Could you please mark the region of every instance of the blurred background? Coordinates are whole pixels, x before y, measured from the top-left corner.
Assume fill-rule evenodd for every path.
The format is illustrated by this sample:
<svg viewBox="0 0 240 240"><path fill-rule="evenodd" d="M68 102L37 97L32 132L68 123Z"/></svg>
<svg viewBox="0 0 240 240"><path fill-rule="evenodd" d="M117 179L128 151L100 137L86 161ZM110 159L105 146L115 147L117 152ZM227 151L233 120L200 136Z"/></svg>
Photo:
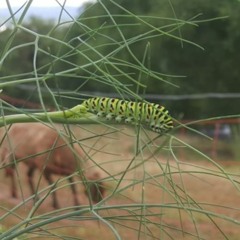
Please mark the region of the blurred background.
<svg viewBox="0 0 240 240"><path fill-rule="evenodd" d="M166 80L173 84L156 84L150 75L142 81L148 87L141 93L147 101L162 103L170 109L173 116L184 119L198 119L228 115L239 114L240 95L239 66L240 57L239 52L239 41L240 37L239 26L240 18L239 14L240 4L238 0L189 1L179 0L171 0L172 6L165 1L158 1L150 0L144 3L140 0L128 1L121 1L121 6L138 15L153 16L148 21L161 30L162 29L175 37L169 37L165 34L161 37L142 38L129 45L136 59L141 60L147 43L150 45L148 65L152 70L163 74ZM117 29L111 26L110 20L101 4L96 4L89 9L89 1L67 1L63 11L60 6L50 5L51 1L34 1L24 17L23 23L26 29L32 29L32 33L19 28L12 43L13 46L25 45L13 50L1 66L0 76L12 76L12 81L17 74L29 73L33 72L33 64L35 32L48 35L66 42L80 51L86 51L92 60L96 60L100 58L91 50L86 50L87 46L84 41L88 44L97 47L98 52L105 56L112 51L121 37ZM39 40L38 45L39 51L36 61L37 66L47 66L39 69L39 73L45 74L50 71L56 72L60 69L70 69L69 62L81 66L89 61L80 54L65 54L69 49L47 37ZM104 95L118 96L111 86L94 81L88 81L92 73L90 69L76 69L77 77L72 80L71 76L57 76L54 81L48 81L49 87L59 91L92 92ZM3 56L5 46L12 34L13 23L8 9L3 6L4 1L1 2L0 17L1 28L0 37L0 52ZM116 23L123 25L122 29L126 39L130 39L146 31L146 24L142 24L132 17L115 17ZM8 88L3 92L10 96L23 99L30 99L35 102L39 100L33 96L34 86L24 84ZM124 48L116 53L115 57L133 64L136 60ZM110 2L106 0L106 7L115 14L122 14L123 10ZM137 79L137 69L122 64L121 69ZM65 57L67 61L54 61L49 71L49 63L52 59L51 54ZM96 38L90 37L86 30L87 26L93 29L98 29L98 34ZM18 0L18 7L12 8L18 18L24 9ZM118 76L119 82L129 83L125 76ZM70 20L79 18L80 24L74 23ZM115 75L114 69L109 67L109 74ZM60 26L53 29L57 22L63 22ZM69 99L63 99L66 103L73 102ZM109 34L113 39L105 38ZM103 16L95 18L93 16Z"/></svg>
<svg viewBox="0 0 240 240"><path fill-rule="evenodd" d="M239 0L188 1L184 0L160 1L150 0L146 2L139 0L129 1L123 0L119 2L122 7L132 13L145 18L148 23L154 25L154 29L109 1L104 1L104 6L93 1L63 1L61 6L55 1L32 1L31 6L27 8L24 1L10 1L11 11L7 6L7 2L1 0L0 11L0 53L2 57L6 53L5 46L9 45L13 48L1 63L0 82L31 78L34 74L35 67L39 76L49 75L45 84L41 83L37 86L35 82L7 86L1 96L3 100L17 107L32 109L40 108L39 88L41 88L41 97L48 109L55 109L57 104L52 101L52 93L60 106L69 107L90 96L104 96L126 98L131 98L126 91L119 93L115 84L107 84L104 79L112 76L129 89L135 92L136 86L131 79L137 79L144 87L138 88L138 94L148 101L162 104L168 108L172 116L184 123L202 119L221 117L221 121L216 120L191 126L218 141L218 139L228 142L234 139L238 142L229 146L232 157L238 159L239 121L237 117L239 113L240 97L239 64L240 60L239 47L240 34L239 29L240 18L239 14L240 4ZM165 80L157 82L154 76L145 71L139 75L139 70L135 65L143 60L144 51L148 52L144 65L153 72L160 73L158 77ZM21 18L25 10L22 27L17 29L14 22ZM106 9L114 14L114 22L120 26L121 31L113 24L111 16L107 14ZM118 70L102 58L108 58L114 61ZM121 34L128 40L128 47L124 46ZM218 144L213 144L211 151L214 156ZM42 35L36 43L36 33ZM236 114L233 120L224 119ZM99 68L104 69L104 74ZM96 62L95 66L91 61Z"/></svg>
<svg viewBox="0 0 240 240"><path fill-rule="evenodd" d="M79 144L93 167L102 172L107 193L104 201L90 209L87 197L80 198L85 212L61 221L55 218L56 212L52 211L49 198L38 208L34 209L33 201L23 202L30 194L26 186L26 170L21 165L18 180L22 198L17 200L9 197L9 182L2 170L0 177L1 195L1 213L0 222L5 228L3 232L21 222L27 221L22 225L18 225L16 229L21 232L22 226L30 226L29 219L35 223L43 221L48 217L54 219L53 225L37 228L31 234L38 237L43 233L51 237L92 239L117 239L117 231L125 239L239 239L240 215L239 211L240 131L239 107L240 103L240 50L240 14L240 0L117 0L82 1L70 0L64 1L44 0L22 1L0 1L0 56L1 116L18 113L41 112L66 109L80 103L85 99L95 96L111 97L129 100L147 101L164 105L175 120L175 128L168 134L161 136L144 128L123 125L99 124L94 125L82 124L64 127L74 140L75 135ZM66 189L59 193L61 206L72 206L71 199ZM19 208L14 211L10 210L18 204Z"/></svg>

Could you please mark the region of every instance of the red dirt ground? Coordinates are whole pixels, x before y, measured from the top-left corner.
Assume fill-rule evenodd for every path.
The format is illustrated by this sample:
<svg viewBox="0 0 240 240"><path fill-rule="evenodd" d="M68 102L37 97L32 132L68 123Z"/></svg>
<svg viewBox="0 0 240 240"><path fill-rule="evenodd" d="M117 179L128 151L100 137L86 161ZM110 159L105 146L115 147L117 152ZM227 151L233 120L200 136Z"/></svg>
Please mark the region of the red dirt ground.
<svg viewBox="0 0 240 240"><path fill-rule="evenodd" d="M88 153L95 162L93 165L102 172L108 189L103 203L88 210L88 199L83 193L83 186L78 183L78 193L80 201L85 212L72 219L66 218L48 225L43 226L30 236L39 239L56 239L62 237L70 236L80 239L97 240L106 239L110 240L117 239L113 232L112 227L120 235L121 239L162 239L166 240L171 239L188 240L203 239L207 240L218 239L225 239L236 240L240 239L240 184L240 163L235 161L227 161L217 162L221 167L206 160L195 161L177 161L162 152L155 153L154 157L148 158L150 153L139 154L138 158L133 158L134 146L134 139L130 136L114 135L114 138L103 138L97 142L88 142L87 146L95 146ZM13 211L14 207L28 197L30 193L27 184L24 165L19 165L20 170L19 199L10 198L9 180L4 177L3 170L0 171L0 213L1 219L0 224L7 228L14 227L18 223L29 218L29 213L33 208L33 201L29 201ZM52 212L52 216L58 216L74 209L66 209L72 205L72 198L70 189L64 188L57 192L61 207L65 208L63 212L54 210L51 205L51 199L49 195L33 215L31 224L40 222ZM44 181L40 184L40 188L47 187L46 182ZM36 185L40 175L39 172L35 178ZM123 173L130 165L133 169ZM3 216L8 212L9 216ZM50 236L55 233L55 237ZM49 234L41 236L41 234Z"/></svg>

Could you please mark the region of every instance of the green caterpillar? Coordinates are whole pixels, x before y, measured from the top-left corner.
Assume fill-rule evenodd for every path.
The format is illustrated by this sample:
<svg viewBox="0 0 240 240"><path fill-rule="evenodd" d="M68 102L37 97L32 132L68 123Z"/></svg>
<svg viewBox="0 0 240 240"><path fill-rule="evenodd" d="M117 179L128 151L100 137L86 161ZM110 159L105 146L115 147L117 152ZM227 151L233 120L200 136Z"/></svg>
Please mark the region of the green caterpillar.
<svg viewBox="0 0 240 240"><path fill-rule="evenodd" d="M113 98L100 97L91 98L83 101L82 105L89 111L93 113L97 113L97 117L104 117L109 120L115 119L116 121L120 122L125 119L125 123L136 123L140 122L145 124L149 126L152 130L161 134L168 131L173 128L173 121L167 110L164 107L157 104L140 102L135 102L122 100Z"/></svg>

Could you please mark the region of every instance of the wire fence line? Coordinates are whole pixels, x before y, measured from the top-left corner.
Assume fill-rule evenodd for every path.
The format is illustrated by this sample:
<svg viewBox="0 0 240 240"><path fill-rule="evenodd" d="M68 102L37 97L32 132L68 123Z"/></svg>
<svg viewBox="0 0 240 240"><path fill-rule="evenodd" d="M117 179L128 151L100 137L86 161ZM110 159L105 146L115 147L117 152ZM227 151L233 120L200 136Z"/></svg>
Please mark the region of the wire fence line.
<svg viewBox="0 0 240 240"><path fill-rule="evenodd" d="M238 93L222 93L220 92L216 93L212 92L208 92L210 93L205 93L185 94L155 94L146 94L142 95L140 94L139 96L145 99L152 100L179 100L198 99L214 98L221 99L229 99L240 98L240 92ZM111 92L89 91L73 92L69 90L59 89L52 89L52 92L56 94L60 94L59 93L68 95L69 94L74 95L89 96L93 96L93 95L101 97L101 96L110 97L116 98L123 97L129 98L129 96L125 95L124 94L120 96L121 95ZM15 86L22 90L33 91L37 87L34 85L20 84L22 85ZM41 88L41 92L46 92L49 91L44 88Z"/></svg>
<svg viewBox="0 0 240 240"><path fill-rule="evenodd" d="M240 93L199 93L197 94L191 94L175 95L155 94L146 94L142 95L140 94L139 96L145 99L152 100L180 100L197 99L216 98L220 99L235 98L240 98ZM123 96L124 97L129 98L129 96L123 94L122 96L119 95L114 93L104 92L89 92L83 91L85 92L81 92L81 95L92 95L109 97L118 98ZM64 94L64 90L63 92L59 91Z"/></svg>

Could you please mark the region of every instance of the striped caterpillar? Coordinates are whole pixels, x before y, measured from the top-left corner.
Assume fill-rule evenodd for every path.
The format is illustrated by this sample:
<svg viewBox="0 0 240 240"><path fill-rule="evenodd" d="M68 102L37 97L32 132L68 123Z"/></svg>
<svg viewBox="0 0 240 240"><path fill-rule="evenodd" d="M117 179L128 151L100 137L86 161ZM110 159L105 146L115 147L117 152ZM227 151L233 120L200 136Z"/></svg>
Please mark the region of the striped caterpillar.
<svg viewBox="0 0 240 240"><path fill-rule="evenodd" d="M167 110L164 107L157 104L150 103L140 102L127 101L114 98L98 97L94 97L96 98L91 98L83 101L82 105L89 111L93 113L97 113L97 117L104 117L108 120L115 119L118 123L125 119L125 123L137 123L139 122L147 125L151 130L161 134L168 131L173 128L173 121Z"/></svg>

